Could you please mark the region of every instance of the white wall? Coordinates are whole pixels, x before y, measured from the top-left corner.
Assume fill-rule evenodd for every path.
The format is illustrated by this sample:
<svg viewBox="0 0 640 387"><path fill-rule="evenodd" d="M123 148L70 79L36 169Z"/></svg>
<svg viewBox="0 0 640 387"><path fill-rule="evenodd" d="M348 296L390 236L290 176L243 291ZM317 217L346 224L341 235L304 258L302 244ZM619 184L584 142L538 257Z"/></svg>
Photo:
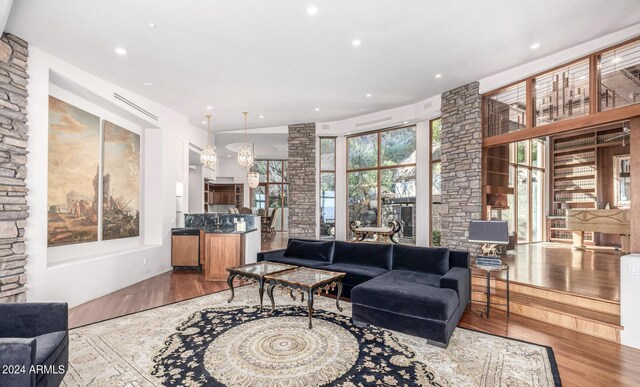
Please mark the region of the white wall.
<svg viewBox="0 0 640 387"><path fill-rule="evenodd" d="M64 301L73 306L122 288L170 269L170 229L176 223L176 181L186 181L188 168L183 157L182 147L191 143L203 146L206 142L206 132L189 125L187 117L94 76L50 55L34 46L30 46L29 69L29 121L30 131L27 186L31 189L26 199L31 207L26 229L29 240L27 245L29 257L26 269L29 301ZM92 95L92 100L66 95L85 106L91 113L108 116L112 119L142 133L142 150L143 190L141 237L128 239L90 243L64 247L47 248L47 177L48 137L48 98L50 93L66 93L51 85L49 76L53 73L76 83ZM158 121L154 121L113 98L114 91L159 116Z"/></svg>
<svg viewBox="0 0 640 387"><path fill-rule="evenodd" d="M640 254L632 254L621 257L620 268L620 298L621 324L624 328L621 332L621 343L625 345L640 349L640 308L638 305L638 294L640 294Z"/></svg>
<svg viewBox="0 0 640 387"><path fill-rule="evenodd" d="M188 213L202 213L204 210L204 186L203 167L199 165L194 167L189 167L188 187L189 185L188 196Z"/></svg>
<svg viewBox="0 0 640 387"><path fill-rule="evenodd" d="M231 157L229 158L222 158L218 160L218 169L216 174L218 179L231 178L234 184L243 184L244 188L244 207L250 207L250 191L247 182L247 173L244 169L240 168L235 159L237 158Z"/></svg>

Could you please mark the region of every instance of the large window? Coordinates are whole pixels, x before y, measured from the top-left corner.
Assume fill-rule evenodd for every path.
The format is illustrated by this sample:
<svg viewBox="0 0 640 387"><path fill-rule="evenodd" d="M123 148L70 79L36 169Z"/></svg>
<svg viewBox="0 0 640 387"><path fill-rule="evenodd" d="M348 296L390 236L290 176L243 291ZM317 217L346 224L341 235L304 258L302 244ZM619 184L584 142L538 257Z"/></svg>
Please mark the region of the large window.
<svg viewBox="0 0 640 387"><path fill-rule="evenodd" d="M483 95L483 129L485 138L503 135L521 130L527 130L546 125L552 125L560 121L574 119L640 103L640 39L636 38L631 41L590 55L521 81ZM628 118L626 112L618 112L588 120L592 126L594 121L615 121ZM574 121L575 128L587 125L585 119ZM562 131L569 130L573 125L569 123L563 125Z"/></svg>
<svg viewBox="0 0 640 387"><path fill-rule="evenodd" d="M499 219L509 222L509 231L517 234L517 243L531 243L544 241L544 205L545 171L544 159L545 151L545 141L536 139L509 144L509 187L514 188L514 194L508 196L507 209L493 210L490 219Z"/></svg>
<svg viewBox="0 0 640 387"><path fill-rule="evenodd" d="M430 121L430 135L431 151L430 155L431 175L431 185L430 192L431 210L430 219L431 225L430 246L441 246L441 119L439 118L434 120Z"/></svg>
<svg viewBox="0 0 640 387"><path fill-rule="evenodd" d="M332 239L335 238L335 220L336 176L335 172L336 138L320 138L320 238Z"/></svg>
<svg viewBox="0 0 640 387"><path fill-rule="evenodd" d="M410 126L396 129L383 130L378 132L352 136L347 138L347 173L348 187L347 200L348 216L347 223L358 220L365 226L385 226L391 221L397 221L401 224L400 242L414 244L415 240L415 226L416 216L415 212L416 190L416 126Z"/></svg>
<svg viewBox="0 0 640 387"><path fill-rule="evenodd" d="M256 160L254 164L254 170L260 174L259 186L251 190L251 207L254 209L264 209L268 215L273 214L276 218L275 227L276 231L286 231L288 228L288 193L287 170L287 160Z"/></svg>

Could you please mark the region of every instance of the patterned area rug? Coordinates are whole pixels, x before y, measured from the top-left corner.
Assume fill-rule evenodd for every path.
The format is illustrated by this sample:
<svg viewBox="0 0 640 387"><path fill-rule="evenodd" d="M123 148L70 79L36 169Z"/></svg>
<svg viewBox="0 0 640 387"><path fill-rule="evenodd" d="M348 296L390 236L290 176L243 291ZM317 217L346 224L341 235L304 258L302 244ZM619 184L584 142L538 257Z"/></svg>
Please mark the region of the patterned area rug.
<svg viewBox="0 0 640 387"><path fill-rule="evenodd" d="M335 300L322 297L316 297L313 329L308 329L306 304L291 300L288 294L276 294L276 311L272 316L257 309L257 288L246 286L236 290L236 298L227 305L228 291L197 298L75 329L70 332L70 369L63 383L67 386L317 386L323 385L340 386L560 386L553 352L546 347L457 328L447 349L431 346L422 339L374 327L360 328L351 324L349 303L341 303L345 310L340 314L335 308Z"/></svg>

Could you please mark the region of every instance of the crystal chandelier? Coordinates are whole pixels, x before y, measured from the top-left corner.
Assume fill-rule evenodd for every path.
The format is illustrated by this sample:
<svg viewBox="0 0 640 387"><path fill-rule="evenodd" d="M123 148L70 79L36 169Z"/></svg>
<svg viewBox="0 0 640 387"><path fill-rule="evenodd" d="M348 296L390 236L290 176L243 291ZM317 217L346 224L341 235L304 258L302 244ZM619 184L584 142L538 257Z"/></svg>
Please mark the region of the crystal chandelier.
<svg viewBox="0 0 640 387"><path fill-rule="evenodd" d="M217 159L216 150L215 146L211 145L211 114L206 115L208 123L207 134L208 135L207 144L200 154L200 161L203 166L213 171L217 170L216 169L217 163Z"/></svg>
<svg viewBox="0 0 640 387"><path fill-rule="evenodd" d="M254 171L252 172L248 172L247 174L247 178L249 187L253 189L254 188L258 187L259 183L259 173Z"/></svg>
<svg viewBox="0 0 640 387"><path fill-rule="evenodd" d="M240 167L248 171L253 167L254 161L254 157L253 144L248 145L247 140L247 118L248 112L243 112L245 125L244 132L245 141L246 145L240 145L237 157L237 162Z"/></svg>

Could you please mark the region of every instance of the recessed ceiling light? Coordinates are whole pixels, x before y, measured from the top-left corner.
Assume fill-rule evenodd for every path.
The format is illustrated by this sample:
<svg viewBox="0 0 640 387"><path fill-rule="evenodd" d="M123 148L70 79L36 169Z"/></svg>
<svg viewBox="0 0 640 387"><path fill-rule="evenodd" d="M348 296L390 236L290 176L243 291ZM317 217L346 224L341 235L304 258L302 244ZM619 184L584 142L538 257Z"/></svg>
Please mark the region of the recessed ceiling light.
<svg viewBox="0 0 640 387"><path fill-rule="evenodd" d="M355 47L357 47L361 45L361 41L359 39L355 39L352 41L352 45Z"/></svg>
<svg viewBox="0 0 640 387"><path fill-rule="evenodd" d="M154 29L156 28L156 24L152 22L149 22L148 25L150 28Z"/></svg>
<svg viewBox="0 0 640 387"><path fill-rule="evenodd" d="M264 115L260 115L259 118L262 119L264 118Z"/></svg>
<svg viewBox="0 0 640 387"><path fill-rule="evenodd" d="M312 16L316 15L318 11L317 7L313 6L309 6L306 11L308 15Z"/></svg>
<svg viewBox="0 0 640 387"><path fill-rule="evenodd" d="M540 46L540 43L536 43L538 42L534 43L529 47L533 50L537 50L536 49L540 48L541 44Z"/></svg>
<svg viewBox="0 0 640 387"><path fill-rule="evenodd" d="M149 82L145 82L144 84L143 82L143 85L149 87L153 86L153 83Z"/></svg>
<svg viewBox="0 0 640 387"><path fill-rule="evenodd" d="M404 124L408 124L408 121L404 121Z"/></svg>
<svg viewBox="0 0 640 387"><path fill-rule="evenodd" d="M371 93L367 93L366 96L366 98L369 98L373 95Z"/></svg>
<svg viewBox="0 0 640 387"><path fill-rule="evenodd" d="M439 73L435 75L435 78L438 79L442 77L442 74Z"/></svg>
<svg viewBox="0 0 640 387"><path fill-rule="evenodd" d="M208 122L206 121L202 121L202 124L206 124Z"/></svg>
<svg viewBox="0 0 640 387"><path fill-rule="evenodd" d="M117 47L116 49L115 47L115 52L119 55L126 55L127 53L126 49L125 49L121 47Z"/></svg>
<svg viewBox="0 0 640 387"><path fill-rule="evenodd" d="M350 134L350 132L347 132L347 134Z"/></svg>
<svg viewBox="0 0 640 387"><path fill-rule="evenodd" d="M320 111L320 108L316 107L315 110L316 111Z"/></svg>
<svg viewBox="0 0 640 387"><path fill-rule="evenodd" d="M209 105L210 106L205 107L208 109L206 110L212 110L213 108L213 107Z"/></svg>
<svg viewBox="0 0 640 387"><path fill-rule="evenodd" d="M227 155L228 158L232 157L230 156L232 155Z"/></svg>

